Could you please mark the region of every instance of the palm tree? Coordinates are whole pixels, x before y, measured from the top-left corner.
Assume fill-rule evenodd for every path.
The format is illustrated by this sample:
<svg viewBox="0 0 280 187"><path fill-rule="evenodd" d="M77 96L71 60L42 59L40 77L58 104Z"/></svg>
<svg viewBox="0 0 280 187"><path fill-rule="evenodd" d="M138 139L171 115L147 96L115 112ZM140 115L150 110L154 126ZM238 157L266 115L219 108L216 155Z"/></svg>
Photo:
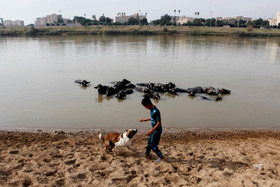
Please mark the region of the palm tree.
<svg viewBox="0 0 280 187"><path fill-rule="evenodd" d="M176 10L174 8L174 13L173 22L173 26L176 21Z"/></svg>

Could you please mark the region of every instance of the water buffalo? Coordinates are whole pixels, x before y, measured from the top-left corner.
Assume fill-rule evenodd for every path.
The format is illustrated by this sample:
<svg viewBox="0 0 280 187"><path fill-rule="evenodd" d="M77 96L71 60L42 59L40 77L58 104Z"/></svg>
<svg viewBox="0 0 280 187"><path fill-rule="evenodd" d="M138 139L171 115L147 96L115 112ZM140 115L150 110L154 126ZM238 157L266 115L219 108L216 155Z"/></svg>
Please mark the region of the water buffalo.
<svg viewBox="0 0 280 187"><path fill-rule="evenodd" d="M109 86L105 86L103 85L99 84L95 87L93 88L98 89L98 93L101 94L106 94L106 90L110 87Z"/></svg>
<svg viewBox="0 0 280 187"><path fill-rule="evenodd" d="M118 99L125 99L126 97L126 92L125 94L124 90L122 90L118 92L116 96Z"/></svg>
<svg viewBox="0 0 280 187"><path fill-rule="evenodd" d="M90 85L90 81L82 80L78 79L80 80L76 80L73 82L80 84L81 86L88 87Z"/></svg>
<svg viewBox="0 0 280 187"><path fill-rule="evenodd" d="M213 87L210 86L205 88L205 93L209 94L210 95L218 95L218 91Z"/></svg>
<svg viewBox="0 0 280 187"><path fill-rule="evenodd" d="M218 87L218 93L223 94L230 94L231 92L232 91L224 88L220 89Z"/></svg>
<svg viewBox="0 0 280 187"><path fill-rule="evenodd" d="M188 92L190 96L195 96L195 94L200 93L205 93L205 90L201 87L195 87L193 88L189 88L186 90L187 94Z"/></svg>

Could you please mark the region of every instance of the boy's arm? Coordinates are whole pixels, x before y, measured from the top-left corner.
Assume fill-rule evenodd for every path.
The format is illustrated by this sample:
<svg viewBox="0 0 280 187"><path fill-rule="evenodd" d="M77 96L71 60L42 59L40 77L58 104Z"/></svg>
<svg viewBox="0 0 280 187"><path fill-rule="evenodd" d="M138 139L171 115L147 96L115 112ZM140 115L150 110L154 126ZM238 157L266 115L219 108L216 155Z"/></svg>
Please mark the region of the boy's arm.
<svg viewBox="0 0 280 187"><path fill-rule="evenodd" d="M154 131L161 127L161 121L158 121L154 128L146 133L146 135L150 136Z"/></svg>
<svg viewBox="0 0 280 187"><path fill-rule="evenodd" d="M152 120L149 118L146 119L140 119L140 122L144 122Z"/></svg>

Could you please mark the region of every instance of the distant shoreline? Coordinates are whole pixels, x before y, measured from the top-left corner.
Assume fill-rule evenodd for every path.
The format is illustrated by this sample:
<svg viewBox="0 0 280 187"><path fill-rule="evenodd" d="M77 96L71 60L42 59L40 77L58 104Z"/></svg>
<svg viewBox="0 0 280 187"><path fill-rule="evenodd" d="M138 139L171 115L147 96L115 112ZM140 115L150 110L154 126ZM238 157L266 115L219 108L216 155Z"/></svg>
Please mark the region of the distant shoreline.
<svg viewBox="0 0 280 187"><path fill-rule="evenodd" d="M249 37L280 37L280 29L257 29L255 28L251 31L247 31L247 28L234 28L212 27L198 27L176 26L95 26L77 27L55 26L48 26L44 27L34 27L12 28L0 28L0 36L57 36L85 35L179 35L185 35L216 36L226 36Z"/></svg>

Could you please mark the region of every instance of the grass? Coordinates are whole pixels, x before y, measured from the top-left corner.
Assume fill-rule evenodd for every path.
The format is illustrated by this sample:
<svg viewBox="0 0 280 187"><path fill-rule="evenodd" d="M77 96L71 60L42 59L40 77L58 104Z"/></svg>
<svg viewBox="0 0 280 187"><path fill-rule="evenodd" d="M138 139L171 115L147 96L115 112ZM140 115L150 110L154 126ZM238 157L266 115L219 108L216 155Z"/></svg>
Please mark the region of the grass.
<svg viewBox="0 0 280 187"><path fill-rule="evenodd" d="M248 32L246 28L234 28L212 27L201 27L171 26L98 26L76 27L54 26L48 27L40 27L6 28L0 28L0 36L47 36L80 35L122 35L126 34L141 35L172 35L177 34L213 36L236 36L261 37L280 37L280 29L253 29L253 31Z"/></svg>

